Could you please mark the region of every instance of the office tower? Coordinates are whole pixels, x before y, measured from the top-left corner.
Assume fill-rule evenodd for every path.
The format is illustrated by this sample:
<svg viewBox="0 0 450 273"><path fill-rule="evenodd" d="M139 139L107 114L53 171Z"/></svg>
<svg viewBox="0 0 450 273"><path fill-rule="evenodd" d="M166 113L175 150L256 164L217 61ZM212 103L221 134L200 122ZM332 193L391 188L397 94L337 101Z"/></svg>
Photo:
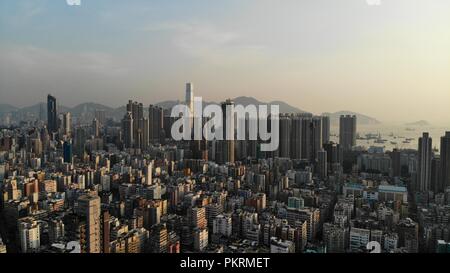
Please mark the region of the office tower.
<svg viewBox="0 0 450 273"><path fill-rule="evenodd" d="M441 137L440 157L441 161L441 165L440 169L441 173L440 177L441 181L440 186L438 190L442 191L450 187L450 132L445 132L445 136Z"/></svg>
<svg viewBox="0 0 450 273"><path fill-rule="evenodd" d="M63 142L63 158L65 163L72 163L73 153L71 140L70 140Z"/></svg>
<svg viewBox="0 0 450 273"><path fill-rule="evenodd" d="M57 109L57 105L56 98L52 96L49 94L47 98L47 121L48 119L47 126L49 134L55 133L58 132L58 126Z"/></svg>
<svg viewBox="0 0 450 273"><path fill-rule="evenodd" d="M290 146L291 158L294 159L301 159L302 157L302 118L300 115L296 114L291 117L291 131L290 142L291 148Z"/></svg>
<svg viewBox="0 0 450 273"><path fill-rule="evenodd" d="M86 245L88 253L100 253L101 249L101 236L100 213L101 205L99 196L87 195L83 195L78 198L75 207L75 211L79 216L84 217L86 224Z"/></svg>
<svg viewBox="0 0 450 273"><path fill-rule="evenodd" d="M154 144L158 143L162 143L165 137L164 122L164 112L162 108L154 105L150 105L149 108L149 141Z"/></svg>
<svg viewBox="0 0 450 273"><path fill-rule="evenodd" d="M64 114L63 115L63 125L64 135L70 136L71 132L71 128L72 124L71 119L71 114L72 113L68 112Z"/></svg>
<svg viewBox="0 0 450 273"><path fill-rule="evenodd" d="M193 83L186 83L186 97L185 102L192 114L193 114L194 110L194 88Z"/></svg>
<svg viewBox="0 0 450 273"><path fill-rule="evenodd" d="M279 122L279 139L280 139L278 152L278 156L284 158L288 158L290 157L290 153L291 143L290 145L291 137L291 119L289 116L285 115L280 115Z"/></svg>
<svg viewBox="0 0 450 273"><path fill-rule="evenodd" d="M327 176L328 169L327 162L327 152L323 149L322 149L316 154L318 154L317 173L318 174L320 179L325 179Z"/></svg>
<svg viewBox="0 0 450 273"><path fill-rule="evenodd" d="M207 227L207 225L206 212L205 207L193 207L190 212L190 216L191 226L195 228L199 228L202 229Z"/></svg>
<svg viewBox="0 0 450 273"><path fill-rule="evenodd" d="M122 124L123 138L124 148L133 148L133 143L134 145L133 138L133 118L131 112L127 112L122 120Z"/></svg>
<svg viewBox="0 0 450 273"><path fill-rule="evenodd" d="M426 192L430 190L431 180L431 171L432 149L432 140L429 136L429 133L424 132L422 137L419 138L418 149L418 167L417 178L416 191L422 192Z"/></svg>
<svg viewBox="0 0 450 273"><path fill-rule="evenodd" d="M22 253L26 253L37 252L40 250L40 225L37 221L30 217L19 219L18 228L21 249Z"/></svg>
<svg viewBox="0 0 450 273"><path fill-rule="evenodd" d="M234 102L228 98L226 101L222 103L221 108L222 106L223 118L222 124L223 134L223 140L217 141L217 156L216 160L220 163L234 163L235 159L235 143L234 136L235 130L234 132L235 127L234 112ZM228 126L226 125L228 121Z"/></svg>
<svg viewBox="0 0 450 273"><path fill-rule="evenodd" d="M369 243L370 239L370 230L352 227L350 231L349 246L350 250L353 252L361 252L365 250L368 243Z"/></svg>
<svg viewBox="0 0 450 273"><path fill-rule="evenodd" d="M322 135L322 117L313 117L311 123L311 128L312 138L311 136L312 142L312 146L310 162L316 162L318 158L318 153L322 148L323 144Z"/></svg>
<svg viewBox="0 0 450 273"><path fill-rule="evenodd" d="M356 144L357 119L355 115L351 116L352 115L341 115L340 120L340 128L339 143L344 151L348 151L352 149Z"/></svg>
<svg viewBox="0 0 450 273"><path fill-rule="evenodd" d="M328 116L322 116L322 144L325 144L329 142L330 140L330 128L331 126L330 121L330 117Z"/></svg>
<svg viewBox="0 0 450 273"><path fill-rule="evenodd" d="M100 138L100 124L99 119L98 121L95 117L92 122L92 133L95 139L96 138Z"/></svg>
<svg viewBox="0 0 450 273"><path fill-rule="evenodd" d="M390 154L391 158L391 162L392 166L391 167L392 171L392 175L393 177L397 177L401 176L401 152L397 149L393 149L392 153Z"/></svg>

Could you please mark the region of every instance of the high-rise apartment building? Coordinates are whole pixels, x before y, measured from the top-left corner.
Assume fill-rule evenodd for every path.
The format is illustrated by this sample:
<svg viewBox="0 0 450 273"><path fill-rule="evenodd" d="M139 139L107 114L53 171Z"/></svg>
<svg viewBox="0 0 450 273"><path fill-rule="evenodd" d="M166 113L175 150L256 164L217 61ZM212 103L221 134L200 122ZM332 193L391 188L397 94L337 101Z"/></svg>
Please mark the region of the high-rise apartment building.
<svg viewBox="0 0 450 273"><path fill-rule="evenodd" d="M149 108L149 116L148 120L149 126L149 141L154 144L157 143L161 143L163 142L165 137L164 126L164 112L163 108L154 105L150 105Z"/></svg>
<svg viewBox="0 0 450 273"><path fill-rule="evenodd" d="M34 219L30 217L26 217L19 220L18 225L18 229L20 241L20 246L22 253L26 253L37 252L40 250L40 224Z"/></svg>
<svg viewBox="0 0 450 273"><path fill-rule="evenodd" d="M324 144L329 142L330 140L330 128L331 126L330 121L330 117L328 116L322 116L322 143Z"/></svg>
<svg viewBox="0 0 450 273"><path fill-rule="evenodd" d="M291 143L290 143L292 139L291 136L291 127L292 121L290 117L291 116L284 115L280 115L279 120L279 136L280 142L279 140L278 156L281 157L285 158L289 158L291 153Z"/></svg>
<svg viewBox="0 0 450 273"><path fill-rule="evenodd" d="M356 144L357 121L357 117L354 115L341 115L340 120L339 128L340 132L339 137L339 143L344 151L348 151L352 149Z"/></svg>
<svg viewBox="0 0 450 273"><path fill-rule="evenodd" d="M85 218L86 226L86 233L87 253L100 253L101 249L101 228L100 221L101 203L100 198L101 197L87 194L79 197L76 203L75 208L75 212L80 216Z"/></svg>
<svg viewBox="0 0 450 273"><path fill-rule="evenodd" d="M441 161L441 165L440 169L441 173L440 178L441 182L438 189L440 191L442 191L449 187L450 187L450 132L445 132L445 136L441 137L440 157Z"/></svg>
<svg viewBox="0 0 450 273"><path fill-rule="evenodd" d="M223 140L216 141L217 146L216 153L216 159L218 163L234 163L235 159L235 122L233 114L234 114L234 102L228 98L226 101L221 104L222 109L223 113L222 127L223 133Z"/></svg>
<svg viewBox="0 0 450 273"><path fill-rule="evenodd" d="M195 228L199 228L202 229L207 227L206 211L205 207L193 207L190 212L190 216L191 226Z"/></svg>
<svg viewBox="0 0 450 273"><path fill-rule="evenodd" d="M368 243L369 243L370 239L370 230L352 227L350 231L349 240L349 247L352 252L357 252L365 250Z"/></svg>
<svg viewBox="0 0 450 273"><path fill-rule="evenodd" d="M127 112L122 120L122 121L123 143L125 148L132 148L134 145L133 124L133 118L131 112Z"/></svg>
<svg viewBox="0 0 450 273"><path fill-rule="evenodd" d="M418 164L417 181L415 191L426 192L430 190L431 182L431 163L433 155L432 146L432 140L429 135L430 134L425 132L422 137L419 138L418 149Z"/></svg>
<svg viewBox="0 0 450 273"><path fill-rule="evenodd" d="M213 221L213 234L219 234L223 236L227 237L231 236L232 232L232 220L231 215L224 214L220 214L215 217Z"/></svg>

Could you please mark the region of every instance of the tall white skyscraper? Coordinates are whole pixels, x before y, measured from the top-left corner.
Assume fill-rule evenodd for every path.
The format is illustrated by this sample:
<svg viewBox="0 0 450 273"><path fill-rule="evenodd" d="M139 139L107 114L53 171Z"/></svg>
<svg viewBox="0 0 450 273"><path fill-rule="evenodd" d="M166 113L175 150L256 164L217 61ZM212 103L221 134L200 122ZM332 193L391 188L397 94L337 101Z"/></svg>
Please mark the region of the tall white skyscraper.
<svg viewBox="0 0 450 273"><path fill-rule="evenodd" d="M146 165L144 170L145 172L145 184L147 185L151 185L152 183L152 176L153 168L153 164L151 161L147 166Z"/></svg>
<svg viewBox="0 0 450 273"><path fill-rule="evenodd" d="M187 83L186 86L186 101L185 99L186 104L189 108L191 112L192 113L193 113L194 105L194 88L193 83Z"/></svg>
<svg viewBox="0 0 450 273"><path fill-rule="evenodd" d="M71 133L71 129L72 123L71 114L72 113L68 112L64 114L63 115L63 124L64 134L66 135L70 135Z"/></svg>

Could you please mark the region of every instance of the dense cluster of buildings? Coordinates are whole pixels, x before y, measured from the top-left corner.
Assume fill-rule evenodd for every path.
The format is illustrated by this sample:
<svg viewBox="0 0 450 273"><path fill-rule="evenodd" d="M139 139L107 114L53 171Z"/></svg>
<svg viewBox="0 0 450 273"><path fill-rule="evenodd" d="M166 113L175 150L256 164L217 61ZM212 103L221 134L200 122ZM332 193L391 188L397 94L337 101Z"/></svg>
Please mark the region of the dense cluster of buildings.
<svg viewBox="0 0 450 273"><path fill-rule="evenodd" d="M129 101L122 121L111 119L101 111L96 111L91 122L73 124L71 113L59 113L56 98L48 95L47 118L0 130L0 252L95 253L177 253L181 252L248 253L331 253L370 252L374 243L383 252L450 252L450 131L441 138L439 154L432 149L432 140L426 132L420 139L418 150L401 150L365 149L356 147L357 121L355 116L340 116L339 143L330 142L330 117L307 114L281 114L279 122L279 148L273 152L260 151L262 140L174 141L170 135L173 119L169 115L170 109ZM186 84L186 103L192 110L194 94L193 84ZM223 108L235 105L232 100L222 103Z"/></svg>

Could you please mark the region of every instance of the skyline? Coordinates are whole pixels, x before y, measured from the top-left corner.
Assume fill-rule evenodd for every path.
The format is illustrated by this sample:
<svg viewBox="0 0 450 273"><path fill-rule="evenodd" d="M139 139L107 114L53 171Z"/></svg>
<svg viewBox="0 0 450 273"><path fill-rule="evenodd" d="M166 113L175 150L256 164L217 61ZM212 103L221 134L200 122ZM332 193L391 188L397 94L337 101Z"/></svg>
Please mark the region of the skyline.
<svg viewBox="0 0 450 273"><path fill-rule="evenodd" d="M211 6L205 1L199 1L164 3L160 1L134 1L130 2L83 1L80 7L69 6L63 1L17 1L0 4L0 101L21 107L31 105L49 92L60 98L63 105L71 106L90 101L116 107L131 97L147 104L184 98L180 95L184 82L193 81L196 86L195 92L209 101L222 101L228 97L251 96L263 101L284 101L303 110L315 113L349 110L387 121L404 123L424 119L433 124L442 125L449 122L450 81L447 76L450 69L450 39L449 20L450 3L443 1L382 1L381 6L369 6L365 0L355 0L338 3L327 1L284 1L281 5L272 1L246 1L228 1Z"/></svg>

